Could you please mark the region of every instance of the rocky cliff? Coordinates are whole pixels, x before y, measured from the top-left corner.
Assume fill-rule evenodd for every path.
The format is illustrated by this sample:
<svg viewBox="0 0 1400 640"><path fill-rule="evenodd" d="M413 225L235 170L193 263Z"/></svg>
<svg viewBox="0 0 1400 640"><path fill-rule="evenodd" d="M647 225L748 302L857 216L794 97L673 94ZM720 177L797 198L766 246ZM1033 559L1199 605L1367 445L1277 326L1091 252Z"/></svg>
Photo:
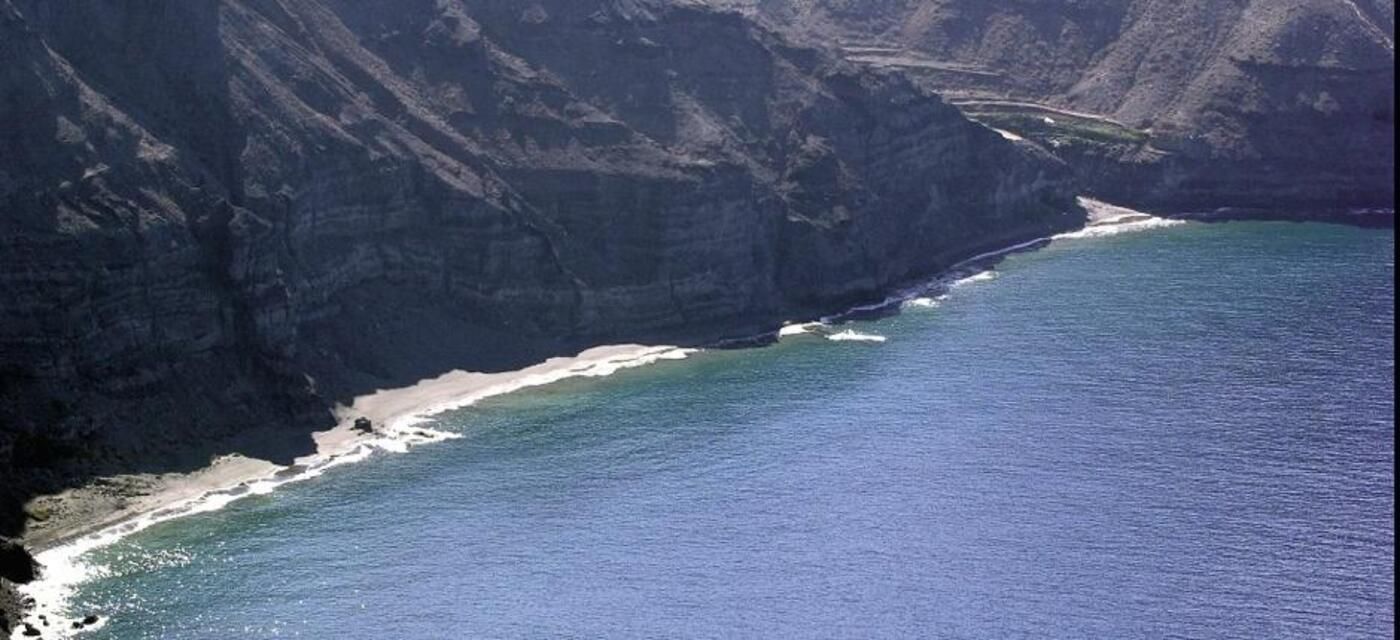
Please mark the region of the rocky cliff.
<svg viewBox="0 0 1400 640"><path fill-rule="evenodd" d="M772 328L775 322L870 299L900 281L934 272L971 253L1080 224L1070 171L1032 146L1013 144L897 74L876 72L794 44L741 15L700 6L629 0L244 0L88 1L0 0L0 277L0 485L9 489L4 534L19 533L19 504L33 492L75 484L101 472L188 470L231 450L284 461L331 419L327 407L361 392L468 367L508 367L593 343L620 340L700 341Z"/></svg>
<svg viewBox="0 0 1400 640"><path fill-rule="evenodd" d="M1073 165L1088 191L1117 202L1179 211L1228 206L1271 208L1394 207L1394 3L1388 0L1039 0L709 0L717 4L744 9L812 41L835 43L853 60L876 67L900 68L959 104L973 117L1039 142Z"/></svg>

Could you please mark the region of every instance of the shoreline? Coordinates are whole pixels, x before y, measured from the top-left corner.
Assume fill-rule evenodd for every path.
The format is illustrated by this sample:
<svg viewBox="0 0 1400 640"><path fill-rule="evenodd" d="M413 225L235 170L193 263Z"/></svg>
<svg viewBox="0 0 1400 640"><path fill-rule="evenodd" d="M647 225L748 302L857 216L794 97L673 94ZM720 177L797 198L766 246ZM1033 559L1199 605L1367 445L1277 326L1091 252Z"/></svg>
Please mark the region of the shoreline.
<svg viewBox="0 0 1400 640"><path fill-rule="evenodd" d="M354 398L351 405L335 407L336 427L312 434L318 450L305 458L324 458L347 454L360 446L374 443L371 435L354 431L355 418L368 418L378 430L403 427L402 421L413 421L469 405L481 399L570 377L587 376L587 368L664 352L686 350L670 345L617 344L591 347L573 356L559 356L518 370L490 373L456 370L403 387L383 389ZM124 502L93 518L89 512L86 522L62 522L64 516L53 516L20 539L36 556L80 538L212 492L228 490L304 464L301 458L291 468L235 454L214 459L208 467L187 473L121 475L100 479L92 484L35 499L46 502L91 499L100 487ZM907 300L929 285L993 259L1038 248L1054 240L1090 237L1141 228L1171 226L1187 222L1216 222L1258 219L1254 210L1156 215L1081 196L1080 205L1089 213L1083 228L1031 239L980 253L954 263L939 274L894 289L883 301L861 305L818 318L822 321L839 322ZM766 334L715 341L714 347L770 337ZM1348 222L1370 215L1394 216L1393 211L1369 211L1340 214L1353 216ZM1338 222L1328 215L1313 219L1286 217L1290 221ZM545 382L529 382L530 377L560 375Z"/></svg>
<svg viewBox="0 0 1400 640"><path fill-rule="evenodd" d="M457 370L404 387L382 389L355 398L351 405L335 407L336 427L311 434L317 446L315 453L297 459L291 467L235 454L215 458L208 467L188 473L122 475L102 479L91 485L35 499L46 502L79 501L96 497L87 495L103 488L123 492L126 504L86 522L63 523L64 515L54 516L36 531L20 539L37 556L90 535L117 528L134 519L172 509L181 504L214 493L231 491L249 483L276 478L280 473L310 470L312 465L350 455L363 446L399 451L415 445L445 439L443 435L411 427L431 416L470 405L487 398L572 377L598 376L598 371L638 366L685 350L669 345L622 344L591 347L576 355L556 357L518 370L491 373ZM365 434L354 429L357 418L369 419L375 431Z"/></svg>
<svg viewBox="0 0 1400 640"><path fill-rule="evenodd" d="M621 344L593 347L573 356L556 357L518 370L490 373L457 370L405 387L382 389L355 398L350 405L335 407L337 426L312 434L318 450L286 466L237 455L220 457L204 468L190 473L116 476L35 500L55 510L45 526L22 539L44 570L39 581L13 587L26 606L11 633L22 638L25 623L32 623L49 637L67 637L84 629L70 626L89 612L62 610L74 588L89 577L80 557L152 526L190 515L215 511L246 497L269 494L283 486L315 478L331 468L362 461L378 452L405 453L415 447L461 437L419 425L435 415L470 406L482 400L575 377L602 377L620 370L688 357L692 350L666 345ZM354 424L363 417L373 422L373 432L361 432ZM56 626L37 626L44 618Z"/></svg>
<svg viewBox="0 0 1400 640"><path fill-rule="evenodd" d="M307 458L329 458L349 454L358 446L374 443L373 435L354 431L355 419L368 418L378 431L401 429L424 418L473 404L482 399L575 376L587 376L594 366L613 366L631 360L673 351L683 351L679 346L625 344L591 347L574 356L560 356L519 370L491 373L456 370L404 387L382 389L355 398L350 406L336 406L337 426L312 434L318 450ZM231 489L310 462L300 458L292 468L235 454L215 459L208 467L189 473L117 476L84 488L72 489L39 500L73 500L97 486L108 486L123 479L134 481L144 493L128 497L130 503L88 522L50 524L20 539L37 555L94 533L117 527L127 521L212 493ZM1086 225L1080 230L1028 240L968 257L922 283L933 283L994 258L1032 249L1058 238L1074 237L1092 230L1151 220L1170 223L1164 218L1082 197L1080 203L1089 213ZM921 286L899 288L882 302L858 306L820 318L834 322L911 297ZM764 338L767 334L721 341L717 344Z"/></svg>
<svg viewBox="0 0 1400 640"><path fill-rule="evenodd" d="M1212 223L1236 221L1281 221L1285 222L1338 224L1370 229L1395 229L1395 209L1386 207L1366 208L1294 209L1232 208L1223 208L1207 211L1189 211L1170 214L1168 218Z"/></svg>
<svg viewBox="0 0 1400 640"><path fill-rule="evenodd" d="M13 631L15 637L40 614L61 623L43 630L64 637L82 629L69 629L62 606L75 587L88 578L78 558L156 524L198 513L214 511L245 497L270 493L283 485L313 478L333 467L364 460L378 451L402 453L421 445L460 437L418 426L432 416L469 406L484 399L575 377L601 377L622 369L642 366L662 360L683 359L696 350L664 345L621 344L593 347L573 356L558 357L518 370L494 373L457 370L404 387L377 390L335 408L336 427L312 434L318 450L287 467L237 455L218 458L207 467L190 473L118 476L35 500L44 504L55 502L79 508L56 508L45 524L21 539L45 568L45 575L34 583L17 586L20 594L34 599ZM895 308L963 276L974 276L989 261L1041 247L1058 239L1079 238L1186 223L1081 197L1081 205L1089 213L1084 228L1026 240L973 255L918 283L896 288L882 301L822 317L817 323L836 324L860 318L862 314ZM786 334L779 329L749 338L717 341L714 348ZM371 434L356 431L355 420L367 417L375 428Z"/></svg>

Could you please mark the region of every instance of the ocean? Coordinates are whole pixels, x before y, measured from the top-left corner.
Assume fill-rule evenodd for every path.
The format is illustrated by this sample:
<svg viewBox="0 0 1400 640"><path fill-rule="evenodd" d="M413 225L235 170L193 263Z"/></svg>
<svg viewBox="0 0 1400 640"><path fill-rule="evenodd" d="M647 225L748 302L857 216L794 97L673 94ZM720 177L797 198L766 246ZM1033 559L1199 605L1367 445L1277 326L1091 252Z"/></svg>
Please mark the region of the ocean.
<svg viewBox="0 0 1400 640"><path fill-rule="evenodd" d="M907 303L899 314L824 330L790 331L773 347L705 351L604 377L573 379L492 399L435 417L427 427L461 436L329 470L314 479L147 529L82 557L88 577L68 599L72 614L100 613L107 621L87 638L1083 638L1391 638L1394 624L1394 232L1314 224L1243 223L1167 225L1132 233L1081 234L1003 260L993 270Z"/></svg>

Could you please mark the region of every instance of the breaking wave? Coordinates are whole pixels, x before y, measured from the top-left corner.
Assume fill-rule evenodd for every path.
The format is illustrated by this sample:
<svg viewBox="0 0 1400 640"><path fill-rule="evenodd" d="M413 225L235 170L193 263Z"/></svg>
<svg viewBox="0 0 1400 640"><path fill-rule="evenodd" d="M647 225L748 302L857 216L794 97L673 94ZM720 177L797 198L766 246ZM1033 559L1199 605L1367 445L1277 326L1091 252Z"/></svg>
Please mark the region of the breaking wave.
<svg viewBox="0 0 1400 640"><path fill-rule="evenodd" d="M945 295L934 297L930 297L926 296L913 298L908 300L903 303L903 308L908 309L930 309L938 307L948 297Z"/></svg>
<svg viewBox="0 0 1400 640"><path fill-rule="evenodd" d="M77 630L71 624L78 619L70 609L70 602L78 587L87 582L107 575L107 568L86 560L86 555L156 525L187 516L218 511L237 501L248 497L270 494L284 486L314 479L334 468L367 460L377 452L400 454L417 447L461 438L459 434L426 427L432 416L475 404L487 398L578 377L599 378L627 369L649 365L660 361L685 359L697 350L671 347L650 347L637 352L584 360L567 367L517 378L444 402L438 403L392 421L372 435L357 439L347 450L305 456L289 466L270 465L264 477L205 492L195 497L173 503L41 552L35 557L42 567L42 579L17 587L21 595L34 599L34 605L23 621L42 629L45 638L70 638L103 626L105 619ZM27 640L22 623L16 627L11 637L15 640ZM41 625L39 616L44 616L49 624Z"/></svg>
<svg viewBox="0 0 1400 640"><path fill-rule="evenodd" d="M356 439L353 447L341 452L309 456L288 467L273 467L266 477L215 490L172 504L39 553L37 559L43 566L43 579L18 588L23 595L34 598L36 604L25 621L35 623L39 615L46 615L51 624L44 628L45 637L67 638L100 627L106 619L80 630L70 629L68 603L79 585L104 575L105 568L84 561L85 555L152 526L189 515L217 511L243 498L269 494L284 486L319 477L332 468L363 461L378 453L405 453L416 447L461 438L459 434L428 428L431 416L472 405L484 399L577 377L603 377L627 369L663 361L684 359L698 350L669 347L656 347L621 355L584 360L564 368L516 378L426 408L393 421L371 437ZM779 339L814 334L835 342L885 343L887 337L848 329L837 332L826 329L855 317L897 309L932 309L947 299L949 290L998 278L995 271L980 267L993 258L1041 246L1053 240L1095 238L1180 225L1186 221L1166 219L1085 199L1082 204L1094 211L1097 221L1084 229L1033 240L974 256L953 266L946 274L921 285L902 290L876 303L859 306L816 322L787 324L776 332ZM23 640L22 625L13 633L14 640Z"/></svg>
<svg viewBox="0 0 1400 640"><path fill-rule="evenodd" d="M1076 231L1059 234L1053 237L1057 240L1107 237L1128 233L1173 227L1189 223L1184 220L1180 220L1156 217L1143 214L1139 216L1126 216L1121 219L1110 219L1098 224L1092 225Z"/></svg>
<svg viewBox="0 0 1400 640"><path fill-rule="evenodd" d="M887 341L887 337L879 335L863 333L852 330L847 330L827 335L826 338L832 341L848 341L859 342L882 343Z"/></svg>

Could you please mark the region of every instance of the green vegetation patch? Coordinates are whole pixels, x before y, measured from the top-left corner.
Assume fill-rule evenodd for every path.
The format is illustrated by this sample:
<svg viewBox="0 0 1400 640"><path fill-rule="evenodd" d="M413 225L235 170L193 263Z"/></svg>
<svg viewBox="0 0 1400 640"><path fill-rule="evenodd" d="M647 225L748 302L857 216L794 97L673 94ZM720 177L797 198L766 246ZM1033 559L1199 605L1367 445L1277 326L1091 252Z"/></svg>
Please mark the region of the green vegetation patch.
<svg viewBox="0 0 1400 640"><path fill-rule="evenodd" d="M1150 137L1147 132L1106 121L1035 110L998 107L984 110L970 109L966 112L968 116L990 127L1007 131L1035 140L1065 143L1081 142L1095 144L1123 144L1138 145L1147 142Z"/></svg>

